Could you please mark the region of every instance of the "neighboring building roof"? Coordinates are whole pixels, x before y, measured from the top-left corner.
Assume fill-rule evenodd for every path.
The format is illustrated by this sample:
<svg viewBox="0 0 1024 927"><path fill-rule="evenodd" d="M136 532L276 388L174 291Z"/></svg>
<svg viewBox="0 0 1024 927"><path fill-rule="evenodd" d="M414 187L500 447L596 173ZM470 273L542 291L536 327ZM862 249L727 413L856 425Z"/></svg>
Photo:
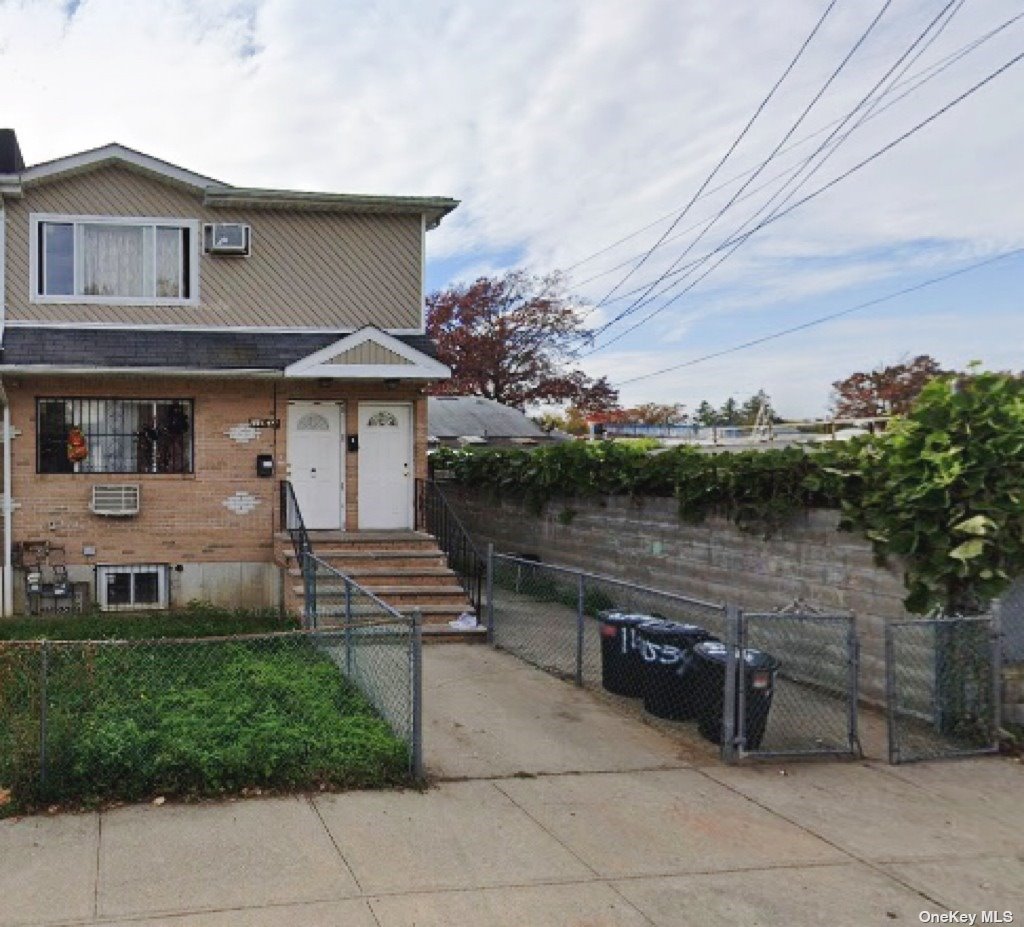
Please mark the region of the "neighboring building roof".
<svg viewBox="0 0 1024 927"><path fill-rule="evenodd" d="M548 437L540 427L519 410L489 399L473 396L437 396L428 398L428 433L438 440L468 438L499 439L530 438L544 441Z"/></svg>
<svg viewBox="0 0 1024 927"><path fill-rule="evenodd" d="M113 329L84 329L8 326L4 332L0 372L9 367L156 368L223 370L237 369L279 371L347 336L345 332L281 333L218 331L156 331ZM436 347L428 337L420 335L398 336L398 341L431 358L436 358Z"/></svg>
<svg viewBox="0 0 1024 927"><path fill-rule="evenodd" d="M444 216L457 207L459 201L445 197L381 196L235 187L116 143L107 145L26 167L21 162L16 138L11 130L2 130L10 134L0 138L0 192L14 196L20 195L22 186L38 184L114 164L118 164L204 194L204 205L211 207L280 209L358 213L410 214L424 215L428 228L435 228Z"/></svg>

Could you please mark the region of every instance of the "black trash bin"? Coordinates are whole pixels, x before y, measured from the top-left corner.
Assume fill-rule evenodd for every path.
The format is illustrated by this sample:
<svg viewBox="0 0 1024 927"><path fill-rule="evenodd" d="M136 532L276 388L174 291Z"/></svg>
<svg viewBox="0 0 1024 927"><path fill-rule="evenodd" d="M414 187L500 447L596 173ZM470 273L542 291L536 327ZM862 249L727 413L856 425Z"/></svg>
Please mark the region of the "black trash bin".
<svg viewBox="0 0 1024 927"><path fill-rule="evenodd" d="M721 744L724 707L724 694L728 653L727 645L717 642L705 642L696 645L692 651L691 684L696 695L698 727L702 736L714 743ZM763 741L774 691L775 676L780 664L774 657L762 651L747 648L743 653L745 683L746 749L757 750Z"/></svg>
<svg viewBox="0 0 1024 927"><path fill-rule="evenodd" d="M602 684L605 689L616 694L632 697L640 696L643 667L638 651L637 628L655 619L650 615L607 610L599 613L602 666Z"/></svg>
<svg viewBox="0 0 1024 927"><path fill-rule="evenodd" d="M658 717L673 720L691 720L697 715L690 678L691 650L700 642L716 640L706 629L695 625L662 620L646 622L637 628L640 658L643 666L642 691L645 711Z"/></svg>

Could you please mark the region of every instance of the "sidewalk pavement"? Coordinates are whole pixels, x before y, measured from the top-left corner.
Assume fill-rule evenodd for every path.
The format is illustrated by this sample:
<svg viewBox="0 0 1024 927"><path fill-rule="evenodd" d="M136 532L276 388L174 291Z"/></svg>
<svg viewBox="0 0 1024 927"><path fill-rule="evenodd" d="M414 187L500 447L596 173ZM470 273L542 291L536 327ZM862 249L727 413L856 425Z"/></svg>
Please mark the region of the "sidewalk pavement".
<svg viewBox="0 0 1024 927"><path fill-rule="evenodd" d="M101 814L47 816L0 822L0 925L104 924L188 927L319 927L433 927L661 925L830 925L919 924L922 913L1014 911L1016 923L1024 917L1024 765L997 757L899 768L868 762L722 767L702 744L686 744L631 719L596 698L485 647L444 645L425 650L426 757L437 784L424 792L369 792L121 808Z"/></svg>

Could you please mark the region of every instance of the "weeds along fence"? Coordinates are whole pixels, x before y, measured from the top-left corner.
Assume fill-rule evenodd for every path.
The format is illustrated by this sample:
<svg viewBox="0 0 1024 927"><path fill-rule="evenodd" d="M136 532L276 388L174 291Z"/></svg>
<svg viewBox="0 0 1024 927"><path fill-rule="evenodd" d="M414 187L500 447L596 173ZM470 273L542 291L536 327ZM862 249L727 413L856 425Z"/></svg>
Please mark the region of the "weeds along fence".
<svg viewBox="0 0 1024 927"><path fill-rule="evenodd" d="M488 556L487 613L489 639L496 646L545 671L580 685L642 701L646 714L671 722L695 723L702 736L721 747L722 757L729 761L749 755L859 754L856 714L858 654L853 615L824 615L811 611L751 614L720 603L713 603L578 570L490 552Z"/></svg>
<svg viewBox="0 0 1024 927"><path fill-rule="evenodd" d="M411 769L416 776L422 776L422 619L419 612L404 615L350 578L312 553L306 553L303 571L306 577L306 620L309 628L323 632L340 632L340 636L332 636L329 651L344 675L362 691L396 734L409 745Z"/></svg>
<svg viewBox="0 0 1024 927"><path fill-rule="evenodd" d="M0 642L0 787L10 790L15 808L113 798L131 800L154 794L217 794L255 787L296 788L366 786L406 782L421 771L413 687L408 676L416 635L411 621L369 619L346 628L195 639ZM407 677L398 682L390 667L403 659Z"/></svg>

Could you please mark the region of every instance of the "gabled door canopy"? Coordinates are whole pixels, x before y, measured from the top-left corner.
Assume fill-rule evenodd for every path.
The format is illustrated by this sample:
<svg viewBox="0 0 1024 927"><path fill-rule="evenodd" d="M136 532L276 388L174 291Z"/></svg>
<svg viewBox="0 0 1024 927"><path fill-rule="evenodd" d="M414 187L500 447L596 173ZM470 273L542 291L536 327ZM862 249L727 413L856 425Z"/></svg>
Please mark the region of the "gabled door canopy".
<svg viewBox="0 0 1024 927"><path fill-rule="evenodd" d="M284 369L284 378L379 379L422 380L448 379L451 375L450 368L424 353L372 326L367 326L291 364Z"/></svg>

